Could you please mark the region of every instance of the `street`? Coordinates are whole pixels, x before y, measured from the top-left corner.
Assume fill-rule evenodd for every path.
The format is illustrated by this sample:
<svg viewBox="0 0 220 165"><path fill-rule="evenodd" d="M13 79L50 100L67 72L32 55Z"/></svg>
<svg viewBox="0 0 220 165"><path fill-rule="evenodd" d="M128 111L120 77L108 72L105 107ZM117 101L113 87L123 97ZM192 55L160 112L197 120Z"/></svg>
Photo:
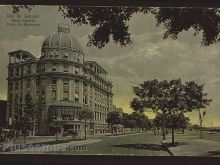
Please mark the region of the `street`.
<svg viewBox="0 0 220 165"><path fill-rule="evenodd" d="M95 154L108 155L127 155L150 156L169 156L169 154L167 150L161 145L161 135L154 135L150 132L151 133L142 133L126 135L112 136L103 136L90 138L86 140L82 141L74 141L66 143L58 144L66 147L66 149L61 151L62 150L55 150L45 151L39 150L38 152L30 151L15 151L10 153L17 154L21 153L24 154L51 154L78 155L91 155Z"/></svg>

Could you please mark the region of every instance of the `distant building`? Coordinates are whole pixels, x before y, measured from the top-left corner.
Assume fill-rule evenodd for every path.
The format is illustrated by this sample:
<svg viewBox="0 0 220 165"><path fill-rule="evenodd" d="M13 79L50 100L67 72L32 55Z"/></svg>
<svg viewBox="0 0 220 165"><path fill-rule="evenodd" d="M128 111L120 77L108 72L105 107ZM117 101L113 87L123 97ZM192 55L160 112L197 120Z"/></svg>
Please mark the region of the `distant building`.
<svg viewBox="0 0 220 165"><path fill-rule="evenodd" d="M121 108L116 108L116 112L117 111L121 113L123 113L123 109Z"/></svg>
<svg viewBox="0 0 220 165"><path fill-rule="evenodd" d="M5 100L0 100L0 128L5 128L6 124L6 117L7 105L7 101Z"/></svg>
<svg viewBox="0 0 220 165"><path fill-rule="evenodd" d="M108 112L112 111L113 106L112 101L113 94L112 91L113 84L107 80L107 71L96 62L94 61L85 61L85 55L78 41L70 32L69 26L62 24L58 24L58 31L51 34L45 39L42 46L40 59L28 52L23 50L14 51L9 53L8 78L8 100L7 123L10 117L13 122L15 116L21 111L24 104L24 99L26 94L30 94L34 103L40 114L39 120L36 124L36 132L43 133L48 132L48 126L47 121L51 116L55 116L60 120L66 121L63 126L65 131L69 129L73 129L78 131L82 131L83 125L78 116L79 112L83 109L94 112L94 120L92 125L87 129L91 133L104 133L108 131L106 120Z"/></svg>

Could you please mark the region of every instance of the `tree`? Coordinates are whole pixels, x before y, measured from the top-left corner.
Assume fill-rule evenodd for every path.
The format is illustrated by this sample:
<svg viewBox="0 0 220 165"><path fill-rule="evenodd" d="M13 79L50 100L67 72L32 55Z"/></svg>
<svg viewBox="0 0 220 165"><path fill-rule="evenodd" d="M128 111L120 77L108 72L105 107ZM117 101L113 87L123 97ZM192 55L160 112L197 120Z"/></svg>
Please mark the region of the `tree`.
<svg viewBox="0 0 220 165"><path fill-rule="evenodd" d="M132 112L134 113L130 114L130 119L136 121L136 125L138 128L138 132L140 132L141 128L148 128L149 123L149 119L145 114L136 112Z"/></svg>
<svg viewBox="0 0 220 165"><path fill-rule="evenodd" d="M157 23L156 25L162 25L167 30L163 36L164 39L173 36L170 38L176 39L179 33L183 31L187 31L190 29L194 29L194 36L198 35L201 32L203 35L201 42L201 45L206 46L216 43L220 42L220 30L219 26L220 20L220 9L216 8L189 8L185 7L179 8L160 8L134 7L86 7L64 6L59 6L58 10L60 11L65 19L69 19L73 24L81 25L83 24L87 25L88 24L95 28L91 35L88 36L88 46L94 45L99 48L103 48L110 40L110 36L115 43L124 46L128 45L132 43L130 36L128 23L134 14L139 13L146 14L150 13L153 14ZM22 9L26 9L30 12L34 6L20 5L12 5L14 14L18 12Z"/></svg>
<svg viewBox="0 0 220 165"><path fill-rule="evenodd" d="M187 92L187 103L192 106L194 110L198 110L199 115L199 119L200 123L199 122L200 130L200 136L201 140L203 138L202 129L202 123L204 118L206 114L206 111L204 110L202 111L201 109L207 108L205 107L210 104L212 100L210 99L206 99L207 93L205 93L203 92L204 88L204 85L198 85L200 84L193 82L195 81L189 81L191 82L187 82L185 89Z"/></svg>
<svg viewBox="0 0 220 165"><path fill-rule="evenodd" d="M26 135L28 130L30 130L34 131L34 126L32 127L31 125L33 124L34 125L35 120L38 116L38 112L35 107L32 101L32 98L30 94L29 93L25 95L25 99L23 108L21 112L21 116L17 122L21 129L24 136L24 142L26 145Z"/></svg>
<svg viewBox="0 0 220 165"><path fill-rule="evenodd" d="M199 125L195 124L193 126L192 124L192 129L197 130L201 129L200 128Z"/></svg>
<svg viewBox="0 0 220 165"><path fill-rule="evenodd" d="M109 112L107 115L107 120L106 120L109 125L110 125L112 132L112 134L114 134L114 130L117 135L117 126L120 124L122 124L122 114L121 116L120 112L116 111L111 111L113 112Z"/></svg>
<svg viewBox="0 0 220 165"><path fill-rule="evenodd" d="M62 135L63 124L66 122L62 120L60 120L55 116L50 116L48 119L48 121L49 131L55 133L56 137L56 141L58 141L58 134L61 133Z"/></svg>
<svg viewBox="0 0 220 165"><path fill-rule="evenodd" d="M165 139L165 129L166 121L168 118L171 124L172 134L172 144L174 144L174 130L176 127L175 122L180 119L182 115L186 112L191 112L205 107L210 104L211 100L206 98L207 94L203 92L203 85L199 85L193 81L182 83L180 79L176 79L168 81L166 80L160 81L156 80L146 81L142 84L133 88L134 93L137 97L131 101L131 107L135 109L135 106L139 106L143 108L149 108L156 112L160 113L162 117L162 121L163 125L162 129L163 131L163 139Z"/></svg>
<svg viewBox="0 0 220 165"><path fill-rule="evenodd" d="M137 123L133 118L132 120L131 114L123 113L122 114L122 124L124 127L125 128L131 128L129 129L134 130L132 129L137 127Z"/></svg>
<svg viewBox="0 0 220 165"><path fill-rule="evenodd" d="M85 137L85 141L86 139L87 129L86 131L87 128L87 124L89 120L91 124L92 119L93 121L94 116L92 111L84 110L83 110L79 112L79 120L80 120L84 121L84 125Z"/></svg>

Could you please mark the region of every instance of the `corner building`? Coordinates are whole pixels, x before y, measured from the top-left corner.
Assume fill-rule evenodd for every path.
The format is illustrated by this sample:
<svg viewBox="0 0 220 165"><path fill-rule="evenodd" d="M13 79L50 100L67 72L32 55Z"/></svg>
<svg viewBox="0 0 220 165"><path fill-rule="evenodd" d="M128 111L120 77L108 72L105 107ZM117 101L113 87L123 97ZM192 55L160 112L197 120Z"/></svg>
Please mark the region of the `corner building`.
<svg viewBox="0 0 220 165"><path fill-rule="evenodd" d="M36 133L46 133L49 131L47 121L52 116L56 116L58 120L63 120L65 124L63 126L64 132L69 129L73 129L81 132L84 126L78 117L79 112L83 109L94 112L94 119L87 129L88 133L95 134L108 132L108 127L106 121L107 113L111 111L113 106L112 101L112 83L107 80L107 71L97 63L94 61L85 61L85 54L84 54L81 46L77 40L70 32L69 26L59 23L57 32L51 34L43 41L40 59L28 52L23 50L14 51L9 53L8 78L8 98L7 123L11 121L16 121L15 116L19 114L23 107L26 94L30 94L34 104L40 115L39 119L35 123Z"/></svg>

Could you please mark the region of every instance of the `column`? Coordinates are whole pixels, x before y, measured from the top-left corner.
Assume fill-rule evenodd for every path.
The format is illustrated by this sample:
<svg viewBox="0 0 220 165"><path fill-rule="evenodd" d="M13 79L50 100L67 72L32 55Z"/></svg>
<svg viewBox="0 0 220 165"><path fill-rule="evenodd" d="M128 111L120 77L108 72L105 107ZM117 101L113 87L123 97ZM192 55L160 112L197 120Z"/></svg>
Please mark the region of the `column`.
<svg viewBox="0 0 220 165"><path fill-rule="evenodd" d="M69 100L74 101L74 89L73 91L74 87L74 81L73 80L69 80Z"/></svg>
<svg viewBox="0 0 220 165"><path fill-rule="evenodd" d="M63 81L60 79L58 79L57 82L57 100L63 100Z"/></svg>
<svg viewBox="0 0 220 165"><path fill-rule="evenodd" d="M83 82L80 82L79 80L79 103L82 104L83 104Z"/></svg>
<svg viewBox="0 0 220 165"><path fill-rule="evenodd" d="M87 97L87 104L91 106L90 99L90 85L88 83L87 88L87 95L86 93Z"/></svg>

